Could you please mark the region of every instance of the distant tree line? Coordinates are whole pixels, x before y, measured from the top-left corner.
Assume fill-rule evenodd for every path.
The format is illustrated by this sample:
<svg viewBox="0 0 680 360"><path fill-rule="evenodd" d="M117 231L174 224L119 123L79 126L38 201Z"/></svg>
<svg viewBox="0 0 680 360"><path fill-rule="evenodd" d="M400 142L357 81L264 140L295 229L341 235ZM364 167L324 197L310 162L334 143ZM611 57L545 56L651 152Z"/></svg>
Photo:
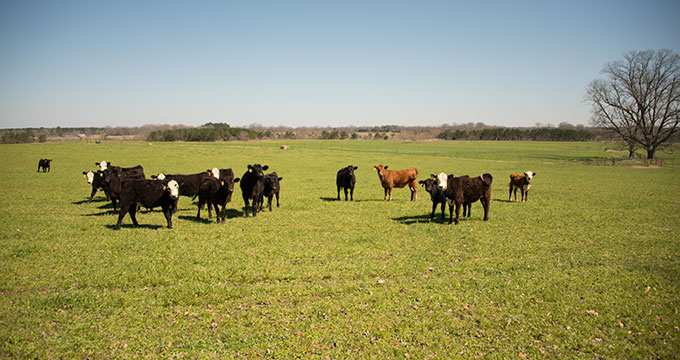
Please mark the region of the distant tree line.
<svg viewBox="0 0 680 360"><path fill-rule="evenodd" d="M460 140L464 139L471 140L523 140L546 141L589 141L595 139L595 135L593 132L583 129L550 128L546 127L536 128L505 128L495 127L476 130L459 130L448 129L440 132L437 138L445 140Z"/></svg>
<svg viewBox="0 0 680 360"><path fill-rule="evenodd" d="M266 132L243 128L236 128L224 123L207 123L197 128L184 128L152 131L148 136L147 140L152 141L177 141L200 142L222 141L235 140L252 140L265 138Z"/></svg>

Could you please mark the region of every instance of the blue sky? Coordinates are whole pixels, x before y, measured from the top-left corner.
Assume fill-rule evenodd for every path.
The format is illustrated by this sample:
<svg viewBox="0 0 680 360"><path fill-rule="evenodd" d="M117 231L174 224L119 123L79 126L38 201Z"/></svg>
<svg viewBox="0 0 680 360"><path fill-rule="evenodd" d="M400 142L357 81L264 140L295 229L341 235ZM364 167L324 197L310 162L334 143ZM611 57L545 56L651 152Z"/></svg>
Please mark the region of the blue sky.
<svg viewBox="0 0 680 360"><path fill-rule="evenodd" d="M428 125L475 122L507 126L532 126L537 123L589 124L590 110L584 99L588 83L598 77L603 66L632 50L680 49L680 1L465 1L166 1L71 1L1 0L0 5L0 128L25 127L138 126L146 124L174 124L199 125L208 122L225 122L237 127L255 123L267 126Z"/></svg>

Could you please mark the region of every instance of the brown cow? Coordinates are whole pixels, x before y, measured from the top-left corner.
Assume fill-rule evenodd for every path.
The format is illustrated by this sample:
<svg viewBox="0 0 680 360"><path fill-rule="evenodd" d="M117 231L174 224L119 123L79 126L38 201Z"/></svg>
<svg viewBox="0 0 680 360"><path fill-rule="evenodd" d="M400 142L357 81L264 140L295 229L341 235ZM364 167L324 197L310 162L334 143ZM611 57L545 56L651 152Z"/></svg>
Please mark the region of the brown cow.
<svg viewBox="0 0 680 360"><path fill-rule="evenodd" d="M392 189L395 187L402 188L408 185L411 191L411 201L416 201L417 197L418 183L417 178L418 172L416 168L412 168L400 170L388 170L388 166L380 165L374 166L374 168L377 172L385 193L384 200L390 201L392 198ZM389 192L389 198L387 197Z"/></svg>
<svg viewBox="0 0 680 360"><path fill-rule="evenodd" d="M531 171L527 171L523 174L516 174L514 173L510 175L509 194L509 200L507 201L512 201L512 195L514 190L514 201L517 201L516 197L518 188L521 190L521 201L524 202L528 201L528 192L531 187L532 183L532 178L537 174Z"/></svg>

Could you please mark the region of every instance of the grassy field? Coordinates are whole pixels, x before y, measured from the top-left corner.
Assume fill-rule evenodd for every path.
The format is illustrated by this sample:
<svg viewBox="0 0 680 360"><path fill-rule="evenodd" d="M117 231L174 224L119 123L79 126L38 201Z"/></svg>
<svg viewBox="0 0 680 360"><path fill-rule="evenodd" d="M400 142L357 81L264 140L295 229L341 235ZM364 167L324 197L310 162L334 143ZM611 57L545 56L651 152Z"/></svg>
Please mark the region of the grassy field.
<svg viewBox="0 0 680 360"><path fill-rule="evenodd" d="M279 142L221 143L87 143L0 145L0 358L393 358L441 359L448 358L675 358L680 351L680 168L640 168L603 165L615 163L620 153L605 151L606 143L493 142L289 141L290 150L278 150ZM121 166L143 165L147 176L160 172L193 173L216 167L231 167L239 177L250 163L267 164L282 177L281 208L244 219L240 192L235 193L225 226L195 218L196 205L183 196L170 231L160 211L138 213L139 229L126 217L121 231L112 230L117 218L101 193L90 203L85 202L91 189L80 174L104 159ZM438 219L429 222L430 198L421 187L417 203L410 202L408 189L395 189L393 202L385 202L373 165L386 164L393 168L418 167L421 178L442 171L458 175L488 172L494 175L490 220L483 223L480 203L473 204L471 217L456 227ZM530 170L537 173L528 203L508 202L508 174ZM350 164L358 166L355 202L336 201L335 172ZM53 158L51 173L36 173L37 161L44 157Z"/></svg>

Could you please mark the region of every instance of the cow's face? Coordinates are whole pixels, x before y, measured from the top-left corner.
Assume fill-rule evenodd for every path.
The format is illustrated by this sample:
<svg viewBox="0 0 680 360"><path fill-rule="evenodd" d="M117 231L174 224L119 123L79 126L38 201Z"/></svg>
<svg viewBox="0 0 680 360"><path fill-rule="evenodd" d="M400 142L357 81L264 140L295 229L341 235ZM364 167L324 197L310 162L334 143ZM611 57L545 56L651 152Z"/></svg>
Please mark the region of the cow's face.
<svg viewBox="0 0 680 360"><path fill-rule="evenodd" d="M429 179L419 181L420 184L424 186L425 190L429 193L432 194L436 189L437 184L436 183L434 179L428 178Z"/></svg>
<svg viewBox="0 0 680 360"><path fill-rule="evenodd" d="M448 175L442 172L435 176L438 188L442 190L446 190L447 188Z"/></svg>
<svg viewBox="0 0 680 360"><path fill-rule="evenodd" d="M219 180L220 178L220 170L215 167L210 170L211 176Z"/></svg>
<svg viewBox="0 0 680 360"><path fill-rule="evenodd" d="M83 172L86 178L88 183L91 184L93 183L94 179L94 173L91 171L86 171L88 172Z"/></svg>
<svg viewBox="0 0 680 360"><path fill-rule="evenodd" d="M358 167L350 165L347 167L346 167L348 175L351 177L354 177L354 169L355 171Z"/></svg>
<svg viewBox="0 0 680 360"><path fill-rule="evenodd" d="M533 176L537 175L533 172L531 171L527 171L526 170L525 175L528 181L531 181L533 177Z"/></svg>
<svg viewBox="0 0 680 360"><path fill-rule="evenodd" d="M374 170L376 170L380 178L382 179L384 172L384 170L388 168L388 166L383 166L381 163L380 165L374 166Z"/></svg>
<svg viewBox="0 0 680 360"><path fill-rule="evenodd" d="M111 163L109 163L105 161L101 161L100 163L96 163L97 166L103 171L107 169L109 164Z"/></svg>
<svg viewBox="0 0 680 360"><path fill-rule="evenodd" d="M248 165L248 173L250 173L259 180L264 178L264 173L263 171L268 169L268 165L262 166L259 164L256 164L252 165Z"/></svg>
<svg viewBox="0 0 680 360"><path fill-rule="evenodd" d="M159 173L156 177L156 179L162 181L163 179L164 181L166 177L163 173Z"/></svg>
<svg viewBox="0 0 680 360"><path fill-rule="evenodd" d="M176 180L172 180L167 183L167 190L168 190L171 197L171 198L176 199L178 198L179 194L179 185Z"/></svg>

